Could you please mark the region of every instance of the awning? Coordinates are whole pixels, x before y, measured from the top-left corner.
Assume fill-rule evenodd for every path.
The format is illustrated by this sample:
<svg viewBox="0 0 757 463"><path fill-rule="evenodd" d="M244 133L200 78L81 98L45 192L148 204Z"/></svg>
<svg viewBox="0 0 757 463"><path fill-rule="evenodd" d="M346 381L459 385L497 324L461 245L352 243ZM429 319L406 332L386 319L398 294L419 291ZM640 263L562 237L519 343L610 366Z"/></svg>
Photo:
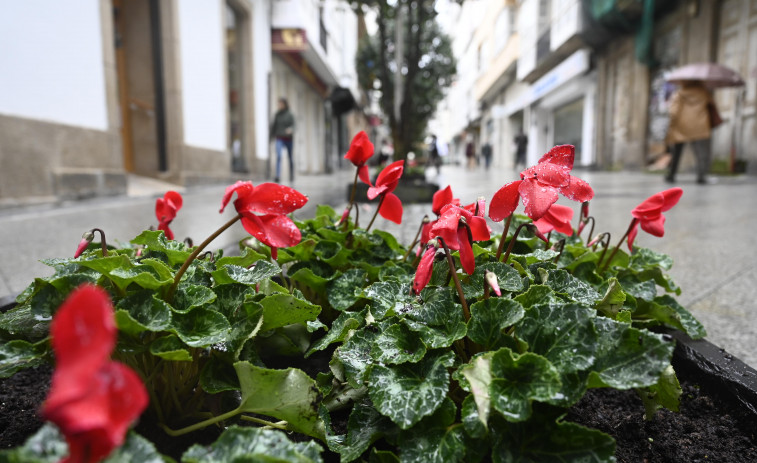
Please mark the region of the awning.
<svg viewBox="0 0 757 463"><path fill-rule="evenodd" d="M329 98L331 102L333 115L337 117L357 107L357 102L349 89L342 87L336 87L332 92Z"/></svg>
<svg viewBox="0 0 757 463"><path fill-rule="evenodd" d="M329 86L334 86L338 84L336 77L321 55L310 43L304 29L294 28L286 29L272 29L271 44L272 50L325 99L328 95Z"/></svg>

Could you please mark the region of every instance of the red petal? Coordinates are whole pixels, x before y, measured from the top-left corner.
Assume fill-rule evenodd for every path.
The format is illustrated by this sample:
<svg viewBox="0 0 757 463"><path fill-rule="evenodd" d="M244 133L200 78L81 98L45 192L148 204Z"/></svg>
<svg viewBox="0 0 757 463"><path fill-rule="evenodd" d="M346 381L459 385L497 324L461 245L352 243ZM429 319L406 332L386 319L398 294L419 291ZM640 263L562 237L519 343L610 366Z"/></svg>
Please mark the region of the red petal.
<svg viewBox="0 0 757 463"><path fill-rule="evenodd" d="M522 181L518 180L513 182L506 184L495 193L490 203L489 214L490 219L496 222L502 221L505 218L512 214L517 207L520 199L519 188Z"/></svg>
<svg viewBox="0 0 757 463"><path fill-rule="evenodd" d="M91 241L87 239L82 239L78 245L74 257L75 258L79 257L87 248Z"/></svg>
<svg viewBox="0 0 757 463"><path fill-rule="evenodd" d="M282 215L264 215L259 217L266 235L265 240L260 240L272 247L278 248L289 247L296 245L301 241L301 233L293 221L286 216Z"/></svg>
<svg viewBox="0 0 757 463"><path fill-rule="evenodd" d="M588 183L574 176L570 176L570 184L560 189L560 192L567 198L575 201L584 202L589 201L593 198L594 194L593 190ZM587 212L588 214L588 207Z"/></svg>
<svg viewBox="0 0 757 463"><path fill-rule="evenodd" d="M439 215L442 207L448 204L452 203L453 198L453 194L450 186L448 185L447 187L434 193L432 200L432 210L435 214Z"/></svg>
<svg viewBox="0 0 757 463"><path fill-rule="evenodd" d="M468 239L467 231L464 227L460 227L457 232L457 235L459 243L459 254L462 268L468 275L472 275L475 269L475 261L471 244Z"/></svg>
<svg viewBox="0 0 757 463"><path fill-rule="evenodd" d="M558 198L558 194L556 189L542 184L536 181L526 179L520 185L518 190L525 206L525 213L534 220L537 220L543 216L552 204L556 202Z"/></svg>
<svg viewBox="0 0 757 463"><path fill-rule="evenodd" d="M568 186L570 182L570 169L559 165L547 163L540 163L532 169L532 171L536 180L540 183L550 186L559 188Z"/></svg>
<svg viewBox="0 0 757 463"><path fill-rule="evenodd" d="M174 235L172 231L169 227L168 224L169 226L170 221L166 223L162 222L158 225L158 230L163 230L166 237L166 238L170 240L174 240Z"/></svg>
<svg viewBox="0 0 757 463"><path fill-rule="evenodd" d="M177 209L171 202L163 198L156 199L155 212L157 218L159 222L164 222L173 220L176 217Z"/></svg>
<svg viewBox="0 0 757 463"><path fill-rule="evenodd" d="M376 179L376 187L383 186L392 187L388 191L392 192L402 174L404 169L404 160L400 160L392 163L385 167Z"/></svg>
<svg viewBox="0 0 757 463"><path fill-rule="evenodd" d="M369 168L367 165L363 165L359 167L358 168L358 176L362 182L370 186L371 185Z"/></svg>
<svg viewBox="0 0 757 463"><path fill-rule="evenodd" d="M573 145L560 145L554 147L539 160L539 164L544 163L549 163L559 165L565 167L569 170L572 170L574 162L575 148Z"/></svg>
<svg viewBox="0 0 757 463"><path fill-rule="evenodd" d="M662 207L662 212L667 211L677 204L681 197L683 193L682 189L678 187L676 187L663 191L662 193L664 200Z"/></svg>
<svg viewBox="0 0 757 463"><path fill-rule="evenodd" d="M461 214L461 208L451 205L449 205L442 208L442 213L440 217L433 225L431 229L431 238L437 237L441 237L451 249L458 249L457 236L457 231Z"/></svg>
<svg viewBox="0 0 757 463"><path fill-rule="evenodd" d="M655 236L660 237L664 236L664 228L665 216L661 214L650 220L640 220L640 225L643 230Z"/></svg>
<svg viewBox="0 0 757 463"><path fill-rule="evenodd" d="M113 307L108 294L101 288L89 285L82 285L70 294L54 316L50 329L52 347L55 353L57 369L82 368L93 371L97 370L109 357L115 345L117 329L115 325Z"/></svg>
<svg viewBox="0 0 757 463"><path fill-rule="evenodd" d="M263 214L288 214L300 208L306 204L308 200L306 196L290 187L274 183L264 183L256 186L253 193L248 198L235 200L235 206L239 202L243 203L241 206L246 210ZM240 206L237 206L237 210L240 211Z"/></svg>
<svg viewBox="0 0 757 463"><path fill-rule="evenodd" d="M170 202L176 210L180 210L183 204L183 200L182 196L177 192L172 190L166 192L164 196L165 200Z"/></svg>
<svg viewBox="0 0 757 463"><path fill-rule="evenodd" d="M362 166L374 153L374 146L370 141L369 137L364 131L360 131L355 136L352 141L349 149L344 158L348 159L356 166Z"/></svg>
<svg viewBox="0 0 757 463"><path fill-rule="evenodd" d="M486 221L483 217L474 216L467 221L469 226L471 230L471 234L474 241L484 241L490 239L490 230Z"/></svg>
<svg viewBox="0 0 757 463"><path fill-rule="evenodd" d="M433 222L426 223L422 225L420 239L420 244L423 245L425 244L432 238L431 233L432 228L436 221L431 221Z"/></svg>
<svg viewBox="0 0 757 463"><path fill-rule="evenodd" d="M567 235L572 235L573 231L571 223L574 213L573 209L569 207L557 204L553 204L549 209L543 218L547 218L554 225L554 230Z"/></svg>
<svg viewBox="0 0 757 463"><path fill-rule="evenodd" d="M388 186L384 185L380 186L370 186L367 191L367 197L370 201L374 199L383 193L388 190Z"/></svg>
<svg viewBox="0 0 757 463"><path fill-rule="evenodd" d="M387 193L379 210L379 214L384 218L398 224L401 224L403 212L403 207L400 199L394 193Z"/></svg>
<svg viewBox="0 0 757 463"><path fill-rule="evenodd" d="M222 204L219 212L223 212L225 208L228 204L234 192L236 192L239 199L245 198L252 194L254 187L252 183L248 181L239 181L227 187L222 198Z"/></svg>
<svg viewBox="0 0 757 463"><path fill-rule="evenodd" d="M426 250L421 258L416 271L413 283L413 288L416 294L419 294L429 282L432 274L433 264L436 248L430 245Z"/></svg>
<svg viewBox="0 0 757 463"><path fill-rule="evenodd" d="M546 234L554 230L554 224L546 218L546 214L545 216L533 222L533 223L537 228L540 233Z"/></svg>

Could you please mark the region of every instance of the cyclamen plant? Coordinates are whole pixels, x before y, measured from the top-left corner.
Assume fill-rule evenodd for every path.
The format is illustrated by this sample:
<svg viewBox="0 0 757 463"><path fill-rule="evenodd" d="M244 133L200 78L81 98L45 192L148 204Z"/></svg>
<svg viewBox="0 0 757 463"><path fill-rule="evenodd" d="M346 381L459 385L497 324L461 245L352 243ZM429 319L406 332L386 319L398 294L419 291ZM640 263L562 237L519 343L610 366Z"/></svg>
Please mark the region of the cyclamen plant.
<svg viewBox="0 0 757 463"><path fill-rule="evenodd" d="M221 198L221 211L233 200L236 216L196 247L167 238L169 225L183 201L168 193L155 207L162 230L143 232L126 246L114 247L90 245L95 232L86 233L76 257L46 260L56 274L38 279L18 297L18 306L0 316L0 374L6 376L49 360L51 335L57 363L51 398L58 394L66 360L58 354L56 326L80 293L97 291L101 306L112 298L118 338L110 361L104 346L88 368L99 371L118 361L137 373L150 401L140 421L155 421L165 432L164 440L181 435L218 437L214 444L197 444L172 457L185 462L250 460L315 462L336 458L342 461L465 462L490 461L614 461L614 440L604 433L567 422L561 417L591 388L637 389L651 418L658 407L676 408L680 389L670 364L673 342L649 328L666 326L701 338L705 329L670 295L681 291L665 273L672 264L670 257L632 245L638 228L660 237L664 233L664 214L680 199L681 189L665 190L634 208L630 229L607 257L608 234L602 232L592 239L594 220L587 212L593 191L587 183L571 175L574 148L560 145L493 195L487 212L492 222L507 221L502 235L491 235L483 197L463 207L449 187L435 193L431 207L436 220L419 219L418 237L405 247L390 233L359 227L351 217L352 199L342 215L327 206L318 206L312 219L298 220L288 216L306 204L307 197L285 185L238 182L228 187ZM391 163L371 184L366 165L374 149L365 135L357 134L346 157L356 166L356 177L368 184L370 199L378 199L376 213L398 223L404 210L394 192L405 166ZM64 435L48 424L23 447L0 454L28 461L55 461L79 451L65 420L53 419ZM170 461L132 430L108 459ZM205 251L213 239L239 221L251 237L241 241L239 256ZM571 226L573 209L556 203L559 195L582 203L577 234ZM579 234L590 220L593 226L585 243ZM118 401L98 400L106 410ZM526 215L514 214L522 200ZM620 248L627 238L630 255ZM299 435L295 443L283 431Z"/></svg>

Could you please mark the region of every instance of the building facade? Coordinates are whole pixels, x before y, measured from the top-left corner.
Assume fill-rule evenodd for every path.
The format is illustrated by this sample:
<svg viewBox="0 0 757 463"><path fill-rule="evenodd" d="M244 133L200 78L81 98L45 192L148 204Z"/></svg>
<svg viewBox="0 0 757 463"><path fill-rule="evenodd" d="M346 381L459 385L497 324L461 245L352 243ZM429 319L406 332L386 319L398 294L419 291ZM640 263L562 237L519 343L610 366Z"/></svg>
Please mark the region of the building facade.
<svg viewBox="0 0 757 463"><path fill-rule="evenodd" d="M359 19L345 1L225 0L74 0L65 3L42 0L33 2L10 2L0 7L0 68L0 205L125 193L129 174L152 177L184 185L226 181L242 177L263 179L269 175L273 148L268 135L277 95L288 97L296 117L296 169L303 173L323 173L334 163L350 123L360 125L360 117L347 118L359 95L354 64ZM282 35L298 43L296 49L282 50Z"/></svg>

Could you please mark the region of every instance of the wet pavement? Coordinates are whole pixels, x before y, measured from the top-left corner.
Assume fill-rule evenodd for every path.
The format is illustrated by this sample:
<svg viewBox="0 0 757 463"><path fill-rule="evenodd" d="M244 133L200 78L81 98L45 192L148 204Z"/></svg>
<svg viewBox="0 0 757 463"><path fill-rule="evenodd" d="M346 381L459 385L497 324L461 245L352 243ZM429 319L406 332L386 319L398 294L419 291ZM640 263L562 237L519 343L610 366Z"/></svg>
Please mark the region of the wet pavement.
<svg viewBox="0 0 757 463"><path fill-rule="evenodd" d="M754 238L757 227L757 177L714 177L708 185L696 185L693 174L680 174L677 184L685 190L679 204L666 213L665 237L657 238L640 231L636 243L670 255L675 263L669 274L684 292L676 298L706 326L709 340L754 367L757 363L757 267ZM0 210L0 251L3 257L0 267L0 297L19 293L37 276L46 276L52 272L38 260L73 254L83 232L94 227L104 228L108 241L129 241L142 230L157 223L154 216L155 199L174 186L146 179L130 178L129 195L118 197ZM589 182L596 192L590 212L597 220L596 233L611 232L613 246L622 235L631 221L630 210L649 196L670 187L659 175L630 172L596 172L575 170L574 175ZM218 211L225 184L183 189L184 205L171 226L177 238L190 236L198 243L233 216L233 208L219 215ZM443 167L440 176L433 170L427 175L442 186L451 185L455 196L468 203L483 195L488 201L500 186L517 178L516 171L471 169L448 165ZM317 204L330 204L341 210L346 203L347 186L352 180L355 171L345 170L329 175L299 176L292 185L311 199L295 216L306 218L312 214ZM431 214L430 205L406 205L402 226L380 220L374 226L396 234L402 242L410 243L424 214ZM246 235L241 226L235 226L216 240L215 248L232 245ZM367 204L361 206L361 222L367 222L375 206ZM560 198L559 203L579 210L579 204ZM502 224L492 224L493 232L501 232Z"/></svg>

